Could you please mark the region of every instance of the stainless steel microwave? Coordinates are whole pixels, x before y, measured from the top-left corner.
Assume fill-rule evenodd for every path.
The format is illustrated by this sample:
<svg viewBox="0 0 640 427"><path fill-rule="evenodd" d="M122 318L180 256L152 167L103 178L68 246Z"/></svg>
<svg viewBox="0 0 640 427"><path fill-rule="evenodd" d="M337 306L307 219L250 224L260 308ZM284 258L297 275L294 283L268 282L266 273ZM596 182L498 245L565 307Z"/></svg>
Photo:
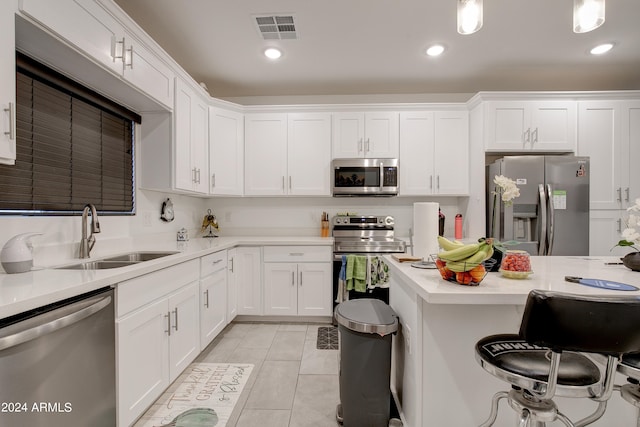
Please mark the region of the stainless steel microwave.
<svg viewBox="0 0 640 427"><path fill-rule="evenodd" d="M398 194L398 180L399 176L398 167L398 159L388 159L357 158L353 159L334 159L332 162L332 182L333 196L393 196Z"/></svg>

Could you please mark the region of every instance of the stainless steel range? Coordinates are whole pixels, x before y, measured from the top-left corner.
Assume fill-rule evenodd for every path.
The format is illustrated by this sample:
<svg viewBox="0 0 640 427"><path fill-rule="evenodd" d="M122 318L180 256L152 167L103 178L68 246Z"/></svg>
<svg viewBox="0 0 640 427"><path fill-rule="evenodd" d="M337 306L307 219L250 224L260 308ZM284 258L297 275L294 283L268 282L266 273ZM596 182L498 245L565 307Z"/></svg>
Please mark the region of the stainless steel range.
<svg viewBox="0 0 640 427"><path fill-rule="evenodd" d="M335 216L332 220L332 235L334 239L333 286L333 296L335 301L337 295L339 274L342 264L343 255L368 255L372 256L396 253L404 253L406 248L406 242L395 238L394 231L395 220L392 216L351 216ZM350 292L349 299L365 297L380 299L388 303L388 289L376 289L369 293Z"/></svg>
<svg viewBox="0 0 640 427"><path fill-rule="evenodd" d="M335 216L332 221L332 235L334 239L334 260L341 259L342 254L377 254L404 253L406 248L405 242L394 237L394 218L391 216Z"/></svg>

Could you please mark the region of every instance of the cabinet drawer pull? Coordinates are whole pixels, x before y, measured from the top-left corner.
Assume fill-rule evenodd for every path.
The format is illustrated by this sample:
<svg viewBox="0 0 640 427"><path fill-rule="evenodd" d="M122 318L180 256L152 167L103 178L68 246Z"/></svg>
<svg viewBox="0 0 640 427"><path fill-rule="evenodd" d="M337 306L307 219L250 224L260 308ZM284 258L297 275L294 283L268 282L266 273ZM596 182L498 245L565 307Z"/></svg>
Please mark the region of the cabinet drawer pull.
<svg viewBox="0 0 640 427"><path fill-rule="evenodd" d="M111 55L114 63L116 59L122 59L124 62L124 52L125 38L123 37L121 41L116 40L115 37L112 37L111 51ZM119 56L117 53L117 45L121 45L121 52L122 52Z"/></svg>
<svg viewBox="0 0 640 427"><path fill-rule="evenodd" d="M205 305L204 303L205 308L209 308L209 291L208 289L204 291L205 299Z"/></svg>
<svg viewBox="0 0 640 427"><path fill-rule="evenodd" d="M175 323L174 328L177 332L178 330L178 307L175 307L174 312L173 310L175 317Z"/></svg>
<svg viewBox="0 0 640 427"><path fill-rule="evenodd" d="M4 109L5 112L8 112L9 116L9 130L4 132L5 135L8 135L10 140L14 140L16 139L15 132L15 103L10 102L8 108Z"/></svg>
<svg viewBox="0 0 640 427"><path fill-rule="evenodd" d="M129 63L127 63L125 58L123 58L125 68L126 67L130 67L128 68L133 69L133 56L134 52L133 50L133 46L132 44L130 48L126 50L129 54Z"/></svg>
<svg viewBox="0 0 640 427"><path fill-rule="evenodd" d="M211 263L214 265L219 263L223 261L222 259L218 259L216 260L215 260Z"/></svg>
<svg viewBox="0 0 640 427"><path fill-rule="evenodd" d="M171 327L170 312L167 312L167 314L163 316L166 317L167 321L167 330L165 330L165 333L167 333L169 337L171 334Z"/></svg>
<svg viewBox="0 0 640 427"><path fill-rule="evenodd" d="M302 256L305 254L302 252L293 252L289 253L289 256Z"/></svg>

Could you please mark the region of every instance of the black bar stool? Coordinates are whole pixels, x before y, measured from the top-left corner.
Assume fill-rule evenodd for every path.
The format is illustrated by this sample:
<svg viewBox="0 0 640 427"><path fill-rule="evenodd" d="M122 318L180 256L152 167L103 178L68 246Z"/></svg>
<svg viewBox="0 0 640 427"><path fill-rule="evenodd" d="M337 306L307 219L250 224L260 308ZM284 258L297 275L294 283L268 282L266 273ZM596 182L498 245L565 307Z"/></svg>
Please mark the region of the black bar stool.
<svg viewBox="0 0 640 427"><path fill-rule="evenodd" d="M496 419L499 401L505 397L509 404L519 415L519 426L543 426L558 419L568 427L584 426L594 422L604 414L606 403L612 394L618 361L622 354L640 351L640 297L606 297L574 295L533 289L529 294L523 315L519 334L504 334L485 337L476 343L476 359L485 370L511 385L511 391L498 392L493 396L490 417L481 427L492 426ZM574 423L561 413L552 399L555 396L587 398L600 403L592 414ZM583 353L594 353L606 356L607 360L603 378L597 365Z"/></svg>
<svg viewBox="0 0 640 427"><path fill-rule="evenodd" d="M618 372L628 377L628 383L618 387L622 398L638 408L640 408L640 354L631 354L623 356L623 357L618 366ZM640 413L637 419L637 426L640 426Z"/></svg>

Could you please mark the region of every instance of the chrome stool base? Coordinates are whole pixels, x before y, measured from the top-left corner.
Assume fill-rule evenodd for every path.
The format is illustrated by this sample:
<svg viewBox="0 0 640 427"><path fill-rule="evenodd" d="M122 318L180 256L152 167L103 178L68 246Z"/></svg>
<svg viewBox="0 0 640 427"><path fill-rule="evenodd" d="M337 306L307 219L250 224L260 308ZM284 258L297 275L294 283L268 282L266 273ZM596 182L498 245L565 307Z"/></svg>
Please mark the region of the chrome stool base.
<svg viewBox="0 0 640 427"><path fill-rule="evenodd" d="M499 401L504 398L508 399L509 406L519 414L520 414L519 427L524 427L545 426L547 422L551 422L559 420L569 427L574 427L574 425L565 415L558 411L557 406L553 400L547 399L537 399L529 393L523 390L512 389L508 392L499 392L495 394L492 400L492 406L490 415L488 420L483 423L480 427L490 427L496 422Z"/></svg>
<svg viewBox="0 0 640 427"><path fill-rule="evenodd" d="M637 384L627 383L620 388L620 393L623 399L629 403L639 408L640 408L640 385Z"/></svg>

